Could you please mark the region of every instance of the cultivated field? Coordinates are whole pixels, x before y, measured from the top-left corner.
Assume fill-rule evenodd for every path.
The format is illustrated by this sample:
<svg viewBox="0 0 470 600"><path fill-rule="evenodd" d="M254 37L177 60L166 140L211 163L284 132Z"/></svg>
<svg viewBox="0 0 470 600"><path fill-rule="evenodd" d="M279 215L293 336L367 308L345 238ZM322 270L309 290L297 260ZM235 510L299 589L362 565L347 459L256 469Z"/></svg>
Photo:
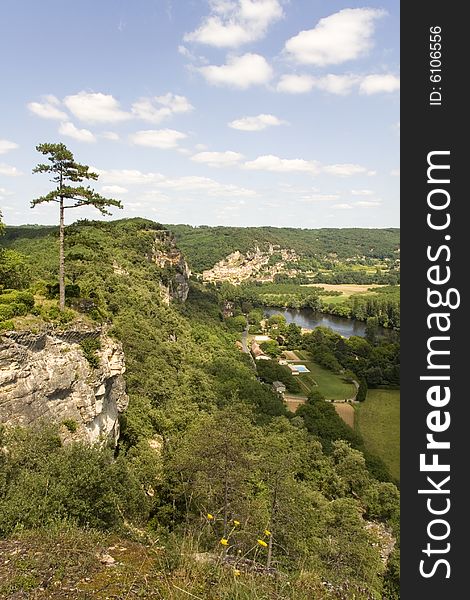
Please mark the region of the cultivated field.
<svg viewBox="0 0 470 600"><path fill-rule="evenodd" d="M364 293L376 288L383 287L382 285L366 284L333 284L320 283L316 284L306 284L301 287L317 287L322 288L326 291L334 291L341 292L345 296L349 296L356 293Z"/></svg>
<svg viewBox="0 0 470 600"><path fill-rule="evenodd" d="M337 413L343 420L346 424L352 428L354 428L355 415L355 411L352 405L348 403L334 403L334 407Z"/></svg>
<svg viewBox="0 0 470 600"><path fill-rule="evenodd" d="M365 402L356 405L356 428L363 438L366 446L372 453L381 457L387 466L392 476L398 480L400 476L400 392L396 390L369 390Z"/></svg>

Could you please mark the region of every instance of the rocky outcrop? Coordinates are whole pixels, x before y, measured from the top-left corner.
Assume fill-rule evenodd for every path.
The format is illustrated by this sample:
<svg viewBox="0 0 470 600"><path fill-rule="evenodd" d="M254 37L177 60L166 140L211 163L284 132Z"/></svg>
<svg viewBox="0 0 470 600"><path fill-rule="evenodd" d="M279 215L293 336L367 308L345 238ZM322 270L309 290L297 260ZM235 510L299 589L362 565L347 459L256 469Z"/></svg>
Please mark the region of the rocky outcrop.
<svg viewBox="0 0 470 600"><path fill-rule="evenodd" d="M244 281L251 279L258 281L265 282L273 281L275 276L280 273L285 273L292 276L298 273L294 267L300 258L293 249L285 249L270 244L266 249L262 250L257 246L252 250L244 254L239 251L235 251L224 259L218 262L210 269L203 271L202 275L205 282L217 282L228 281L234 285L238 285ZM271 265L272 257L275 259Z"/></svg>
<svg viewBox="0 0 470 600"><path fill-rule="evenodd" d="M36 334L29 332L10 332L0 337L0 423L24 426L42 422L59 423L64 440L70 440L115 445L119 435L118 415L127 408L128 402L123 375L125 368L124 355L120 344L101 331L69 331L65 332L48 332ZM85 354L86 340L94 340Z"/></svg>
<svg viewBox="0 0 470 600"><path fill-rule="evenodd" d="M160 286L162 293L162 299L165 304L169 304L173 300L181 302L185 302L189 292L189 281L191 274L190 269L182 253L176 246L174 239L170 233L171 232L163 231L156 236L149 259L158 265L164 272Z"/></svg>

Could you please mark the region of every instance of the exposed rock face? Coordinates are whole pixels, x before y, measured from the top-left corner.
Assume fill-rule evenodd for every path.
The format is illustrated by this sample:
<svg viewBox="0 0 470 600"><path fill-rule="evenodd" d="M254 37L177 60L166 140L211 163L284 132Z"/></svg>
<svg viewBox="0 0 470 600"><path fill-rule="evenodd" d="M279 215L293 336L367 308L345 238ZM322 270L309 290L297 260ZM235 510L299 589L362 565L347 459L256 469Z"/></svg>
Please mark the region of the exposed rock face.
<svg viewBox="0 0 470 600"><path fill-rule="evenodd" d="M160 286L164 303L168 305L171 300L185 302L189 292L189 280L191 272L187 263L181 251L177 248L174 240L170 233L166 231L161 231L156 237L150 258L154 262L162 269L167 270L167 275L162 282Z"/></svg>
<svg viewBox="0 0 470 600"><path fill-rule="evenodd" d="M273 281L276 274L281 273L286 273L292 276L298 272L294 267L300 258L293 249L285 249L270 244L267 249L262 250L257 246L251 251L244 254L239 251L235 251L224 259L218 262L210 269L203 271L203 281L208 282L216 282L227 281L235 285L239 285L242 282L249 279L253 279L264 282ZM274 264L270 264L270 260L273 255L278 261Z"/></svg>
<svg viewBox="0 0 470 600"><path fill-rule="evenodd" d="M15 425L31 425L42 420L61 424L61 432L65 440L70 440L116 444L119 434L118 415L127 408L128 402L123 375L125 370L124 355L120 344L106 335L95 332L70 331L62 333L41 334L10 332L0 338L0 423ZM95 352L99 364L95 369L87 361L79 342L87 337L99 337L101 347Z"/></svg>

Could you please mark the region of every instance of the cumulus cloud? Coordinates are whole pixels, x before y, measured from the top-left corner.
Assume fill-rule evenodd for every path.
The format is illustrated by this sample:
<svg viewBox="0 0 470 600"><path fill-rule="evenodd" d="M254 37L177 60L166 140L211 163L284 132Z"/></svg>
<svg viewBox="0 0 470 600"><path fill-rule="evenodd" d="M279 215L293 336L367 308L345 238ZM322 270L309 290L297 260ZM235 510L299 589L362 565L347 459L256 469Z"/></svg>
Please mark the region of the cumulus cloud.
<svg viewBox="0 0 470 600"><path fill-rule="evenodd" d="M92 132L86 129L80 129L76 127L73 123L69 122L65 122L60 125L59 129L59 133L66 136L70 137L78 141L89 143L96 142L96 138Z"/></svg>
<svg viewBox="0 0 470 600"><path fill-rule="evenodd" d="M256 54L248 53L241 56L235 56L229 57L226 64L220 65L210 65L198 68L198 71L203 75L207 82L213 85L232 87L242 89L246 89L254 85L262 85L268 83L272 77L273 72L271 67L263 56Z"/></svg>
<svg viewBox="0 0 470 600"><path fill-rule="evenodd" d="M256 116L246 116L228 123L228 126L234 129L245 131L259 131L271 126L278 126L286 123L286 122L271 114L260 114Z"/></svg>
<svg viewBox="0 0 470 600"><path fill-rule="evenodd" d="M163 178L163 176L157 173L145 173L135 169L122 169L104 170L93 167L91 171L98 173L100 177L100 180L106 182L107 184L120 185L137 185L153 183Z"/></svg>
<svg viewBox="0 0 470 600"><path fill-rule="evenodd" d="M101 137L108 140L115 141L119 140L120 138L119 134L118 134L115 132L109 131L105 131L100 134L100 138Z"/></svg>
<svg viewBox="0 0 470 600"><path fill-rule="evenodd" d="M368 201L364 200L365 201L358 201L354 203L355 206L367 208L376 207L381 205L381 202L378 200L372 200Z"/></svg>
<svg viewBox="0 0 470 600"><path fill-rule="evenodd" d="M285 45L285 52L294 60L299 63L320 66L337 64L356 59L367 54L373 44L373 37L376 21L387 13L383 10L370 8L348 8L321 19L313 29L303 31L288 40Z"/></svg>
<svg viewBox="0 0 470 600"><path fill-rule="evenodd" d="M185 34L184 42L195 42L221 48L235 48L247 43L255 41L264 37L270 25L283 17L283 11L279 0L248 0L228 1L212 0L210 14L204 18L200 26L192 32Z"/></svg>
<svg viewBox="0 0 470 600"><path fill-rule="evenodd" d="M274 155L265 155L257 157L255 160L245 162L243 166L245 169L270 171L283 173L288 172L303 172L318 175L322 173L343 177L359 174L370 174L367 168L356 164L347 163L328 165L323 165L319 162L314 160L296 159L284 159Z"/></svg>
<svg viewBox="0 0 470 600"><path fill-rule="evenodd" d="M132 104L132 114L136 117L152 123L158 123L175 113L184 113L193 110L193 106L189 102L186 97L168 93L162 96L158 96L151 98L142 98Z"/></svg>
<svg viewBox="0 0 470 600"><path fill-rule="evenodd" d="M4 154L8 152L17 148L18 148L18 144L14 142L4 139L0 139L0 154Z"/></svg>
<svg viewBox="0 0 470 600"><path fill-rule="evenodd" d="M67 119L67 115L60 107L61 104L58 98L52 95L45 95L42 102L31 102L27 104L28 109L34 114L42 118L48 119L61 120Z"/></svg>
<svg viewBox="0 0 470 600"><path fill-rule="evenodd" d="M302 159L283 159L274 155L264 155L258 157L254 160L244 163L244 168L250 170L259 170L279 172L305 172L313 174L318 174L320 171L320 164L316 161L309 161Z"/></svg>
<svg viewBox="0 0 470 600"><path fill-rule="evenodd" d="M323 171L329 174L343 177L348 176L359 174L367 173L367 174L371 173L368 169L360 165L349 163L344 163L340 164L327 165L323 167Z"/></svg>
<svg viewBox="0 0 470 600"><path fill-rule="evenodd" d="M217 167L232 166L237 164L244 158L242 154L233 151L217 152L212 152L204 151L196 154L191 157L192 161L207 165L213 167Z"/></svg>
<svg viewBox="0 0 470 600"><path fill-rule="evenodd" d="M165 178L158 183L158 186L170 190L170 189L188 192L203 192L211 196L240 197L249 197L256 196L256 191L230 184L223 184L210 178L195 176L186 176L173 179L169 178Z"/></svg>
<svg viewBox="0 0 470 600"><path fill-rule="evenodd" d="M257 195L255 191L250 189L231 184L222 183L208 177L192 176L185 176L177 178L168 177L160 173L152 172L145 173L138 170L129 169L115 170L104 170L93 167L92 170L100 175L100 180L105 182L107 186L129 186L136 185L140 186L145 185L148 189L144 194L154 196L156 195L161 196L164 189L168 194L171 191L198 194L203 194L216 197L252 197Z"/></svg>
<svg viewBox="0 0 470 600"><path fill-rule="evenodd" d="M306 93L310 91L314 87L315 78L309 75L286 74L281 77L277 85L277 91L282 92L294 94Z"/></svg>
<svg viewBox="0 0 470 600"><path fill-rule="evenodd" d="M122 110L118 101L112 95L100 93L90 93L83 91L76 94L64 97L64 104L74 116L85 122L94 123L99 123L104 122L115 123L127 120L132 116L127 112Z"/></svg>
<svg viewBox="0 0 470 600"><path fill-rule="evenodd" d="M4 163L0 163L0 175L2 175L10 177L14 177L22 175L23 173L15 167Z"/></svg>
<svg viewBox="0 0 470 600"><path fill-rule="evenodd" d="M158 130L142 130L130 135L129 138L131 142L137 145L152 147L162 149L168 149L175 148L178 144L178 142L188 136L184 133L171 129L160 129Z"/></svg>
<svg viewBox="0 0 470 600"><path fill-rule="evenodd" d="M346 95L357 89L362 94L370 95L377 93L391 93L399 90L399 79L395 75L389 74L372 74L368 75L346 74L337 75L335 74L327 74L320 77L316 77L308 75L298 75L288 74L281 77L276 87L277 91L286 93L297 94L310 92L314 88L329 93L340 95Z"/></svg>
<svg viewBox="0 0 470 600"><path fill-rule="evenodd" d="M341 197L337 194L313 194L309 195L305 195L300 198L303 202L309 202L328 201L332 201L337 200Z"/></svg>
<svg viewBox="0 0 470 600"><path fill-rule="evenodd" d="M362 189L360 190L351 190L351 194L355 196L370 196L374 194L374 193L372 190L368 189Z"/></svg>
<svg viewBox="0 0 470 600"><path fill-rule="evenodd" d="M106 185L102 186L102 188L103 193L112 194L117 194L115 195L126 194L128 191L128 189L124 187L117 185Z"/></svg>
<svg viewBox="0 0 470 600"><path fill-rule="evenodd" d="M360 85L360 92L364 94L369 95L380 93L389 93L397 91L400 89L400 81L397 76L390 74L377 74L365 76Z"/></svg>

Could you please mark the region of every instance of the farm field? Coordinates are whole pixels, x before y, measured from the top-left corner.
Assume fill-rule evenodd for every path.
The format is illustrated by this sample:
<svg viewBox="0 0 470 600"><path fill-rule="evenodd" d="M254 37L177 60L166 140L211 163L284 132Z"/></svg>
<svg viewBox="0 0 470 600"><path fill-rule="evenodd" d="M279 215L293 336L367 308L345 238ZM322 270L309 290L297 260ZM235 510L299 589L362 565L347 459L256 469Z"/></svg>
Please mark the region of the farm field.
<svg viewBox="0 0 470 600"><path fill-rule="evenodd" d="M352 428L354 428L355 415L355 411L352 405L348 403L334 403L334 407L337 413L343 420L346 424Z"/></svg>
<svg viewBox="0 0 470 600"><path fill-rule="evenodd" d="M394 478L399 481L400 475L400 394L399 390L384 390L374 389L368 391L366 400L356 406L355 425L357 430L362 436L368 450L382 458Z"/></svg>
<svg viewBox="0 0 470 600"><path fill-rule="evenodd" d="M345 296L349 296L353 294L359 293L363 293L367 292L376 288L385 287L381 285L367 284L339 284L317 283L312 284L305 284L300 287L315 287L322 288L326 291L335 291L340 292Z"/></svg>
<svg viewBox="0 0 470 600"><path fill-rule="evenodd" d="M296 350L295 353L299 357L301 364L305 364L311 373L302 373L296 377L302 387L301 395L307 395L312 389L316 389L328 400L351 398L355 395L355 389L354 385L343 381L341 377L311 361L311 358L308 352Z"/></svg>

